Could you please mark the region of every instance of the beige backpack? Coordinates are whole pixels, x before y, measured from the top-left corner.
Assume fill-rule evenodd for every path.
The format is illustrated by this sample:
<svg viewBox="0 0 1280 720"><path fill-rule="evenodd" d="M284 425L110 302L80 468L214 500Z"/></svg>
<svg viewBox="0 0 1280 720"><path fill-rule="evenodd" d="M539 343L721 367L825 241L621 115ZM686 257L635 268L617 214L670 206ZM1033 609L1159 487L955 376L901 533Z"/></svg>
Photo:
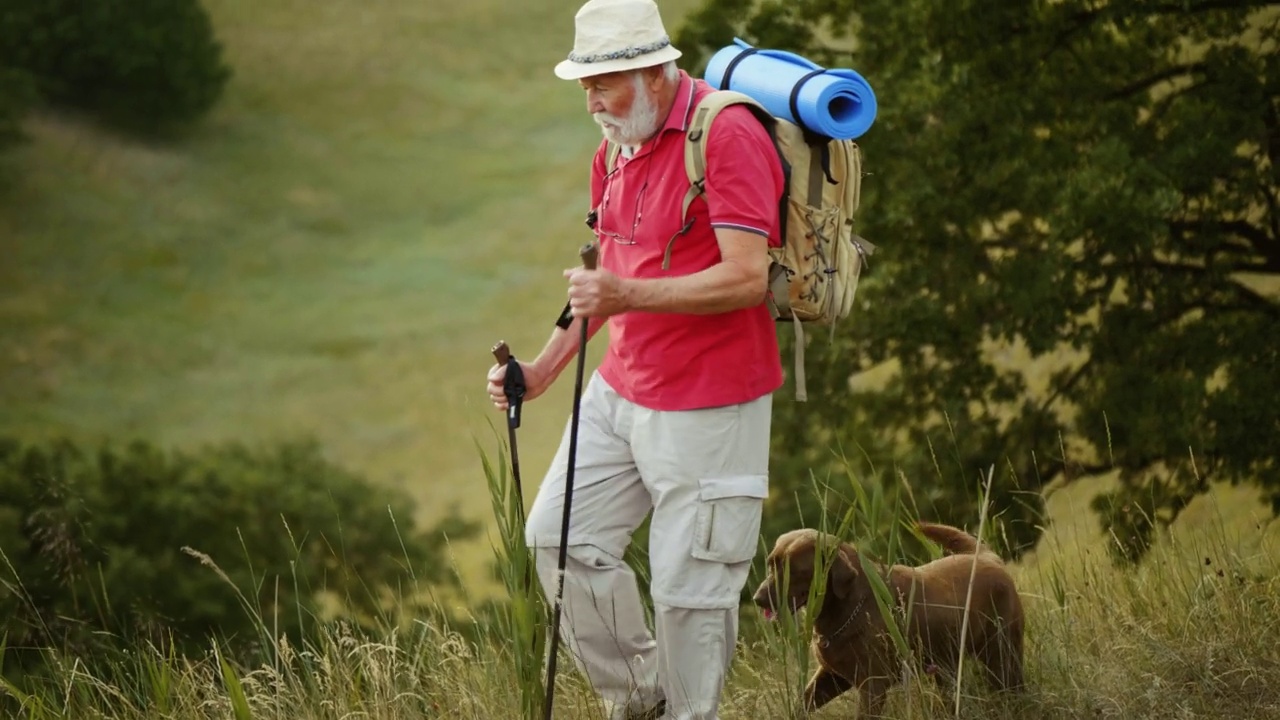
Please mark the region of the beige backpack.
<svg viewBox="0 0 1280 720"><path fill-rule="evenodd" d="M854 219L859 206L862 174L860 149L854 141L812 135L796 124L771 115L759 102L737 91L713 91L699 102L686 135L685 162L690 188L683 201L682 218L686 215L693 200L705 190L706 134L717 114L728 105L743 104L750 108L770 132L781 158L787 187L779 206L784 242L780 248L771 248L768 306L775 320L791 322L795 332L794 355L796 400L807 401L804 367L805 324L828 326L833 338L836 323L850 315L861 270L876 247L854 232ZM611 144L605 160L610 171L616 162L618 148ZM667 269L676 234L667 245L663 266Z"/></svg>

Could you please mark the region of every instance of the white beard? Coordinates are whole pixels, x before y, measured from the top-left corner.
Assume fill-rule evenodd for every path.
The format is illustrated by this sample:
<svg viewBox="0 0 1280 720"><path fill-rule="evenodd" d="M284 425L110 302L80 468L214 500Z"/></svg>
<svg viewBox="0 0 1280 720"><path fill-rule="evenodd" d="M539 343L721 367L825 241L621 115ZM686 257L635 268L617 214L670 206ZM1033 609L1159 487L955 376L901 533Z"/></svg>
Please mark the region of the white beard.
<svg viewBox="0 0 1280 720"><path fill-rule="evenodd" d="M635 98L627 118L620 118L604 112L593 113L593 119L599 124L606 139L623 147L637 147L657 132L660 124L657 104L644 87L642 75L638 73L634 76Z"/></svg>

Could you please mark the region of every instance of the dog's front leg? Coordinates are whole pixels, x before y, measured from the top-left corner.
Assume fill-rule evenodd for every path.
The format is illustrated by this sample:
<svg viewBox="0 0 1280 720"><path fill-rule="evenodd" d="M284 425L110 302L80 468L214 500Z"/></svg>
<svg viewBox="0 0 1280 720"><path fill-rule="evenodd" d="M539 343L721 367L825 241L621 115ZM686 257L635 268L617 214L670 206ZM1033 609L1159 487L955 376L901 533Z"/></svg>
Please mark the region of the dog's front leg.
<svg viewBox="0 0 1280 720"><path fill-rule="evenodd" d="M852 683L843 677L823 667L819 667L807 684L804 694L804 706L807 711L813 711L823 706L836 697L853 687Z"/></svg>

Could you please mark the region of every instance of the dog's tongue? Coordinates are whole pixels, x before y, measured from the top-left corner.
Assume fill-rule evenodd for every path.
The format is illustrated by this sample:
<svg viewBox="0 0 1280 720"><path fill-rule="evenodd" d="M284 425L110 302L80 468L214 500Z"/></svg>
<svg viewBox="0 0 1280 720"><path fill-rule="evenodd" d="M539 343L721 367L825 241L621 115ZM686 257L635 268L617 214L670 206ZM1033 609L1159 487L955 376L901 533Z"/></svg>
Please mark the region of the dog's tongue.
<svg viewBox="0 0 1280 720"><path fill-rule="evenodd" d="M764 608L762 612L765 619L771 621L775 619L776 615L775 611L770 608Z"/></svg>

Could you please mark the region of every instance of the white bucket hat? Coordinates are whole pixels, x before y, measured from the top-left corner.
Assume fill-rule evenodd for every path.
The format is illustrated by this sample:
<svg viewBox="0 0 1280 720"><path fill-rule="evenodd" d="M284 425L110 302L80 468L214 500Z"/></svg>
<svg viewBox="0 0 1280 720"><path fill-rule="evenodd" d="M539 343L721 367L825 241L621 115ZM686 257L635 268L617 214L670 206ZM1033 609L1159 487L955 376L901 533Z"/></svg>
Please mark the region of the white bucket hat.
<svg viewBox="0 0 1280 720"><path fill-rule="evenodd" d="M682 53L673 46L662 22L657 6L653 0L590 0L575 14L575 37L574 46L567 59L556 65L555 74L562 79L573 79L658 65L680 57Z"/></svg>

